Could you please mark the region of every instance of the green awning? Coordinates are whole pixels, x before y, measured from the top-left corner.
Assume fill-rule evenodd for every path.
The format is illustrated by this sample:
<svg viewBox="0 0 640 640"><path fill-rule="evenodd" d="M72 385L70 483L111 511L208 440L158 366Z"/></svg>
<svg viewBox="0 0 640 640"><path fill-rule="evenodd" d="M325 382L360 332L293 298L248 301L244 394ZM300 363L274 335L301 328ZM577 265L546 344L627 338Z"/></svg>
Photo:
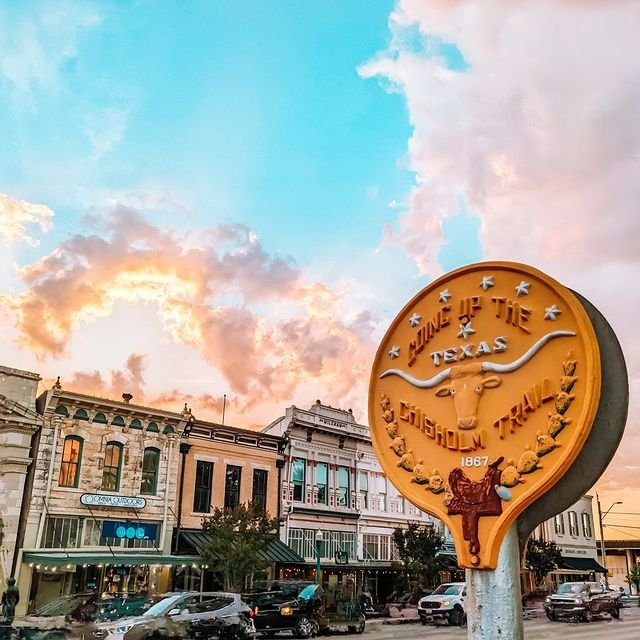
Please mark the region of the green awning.
<svg viewBox="0 0 640 640"><path fill-rule="evenodd" d="M142 552L129 553L114 551L114 554L102 552L90 552L80 553L38 550L38 551L26 551L23 555L23 563L46 566L55 566L100 565L175 565L202 564L202 559L198 556L188 555L182 556L166 555L158 553Z"/></svg>
<svg viewBox="0 0 640 640"><path fill-rule="evenodd" d="M258 552L258 557L261 561L269 563L290 564L304 564L306 561L278 538L272 538L267 545L265 549ZM182 530L180 533L180 540L186 542L201 556L210 539L210 534L199 530Z"/></svg>
<svg viewBox="0 0 640 640"><path fill-rule="evenodd" d="M562 568L570 570L579 571L583 573L606 573L606 569L602 566L593 558L588 558L568 557L562 556Z"/></svg>

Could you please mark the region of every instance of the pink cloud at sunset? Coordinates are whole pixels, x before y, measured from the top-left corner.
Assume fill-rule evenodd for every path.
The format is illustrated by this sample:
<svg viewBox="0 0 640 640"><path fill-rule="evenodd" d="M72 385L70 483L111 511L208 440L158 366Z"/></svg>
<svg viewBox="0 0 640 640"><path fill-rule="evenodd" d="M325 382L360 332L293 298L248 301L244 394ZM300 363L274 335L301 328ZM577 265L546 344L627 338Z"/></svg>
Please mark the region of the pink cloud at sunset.
<svg viewBox="0 0 640 640"><path fill-rule="evenodd" d="M407 151L407 163L417 176L408 204L395 223L387 226L383 238L405 249L424 273L440 274L439 252L446 241L442 227L459 209L457 201L462 197L471 215L479 220L479 236L484 259L514 260L535 265L586 296L601 310L619 336L629 367L632 402L623 446L599 485L607 499L623 489L633 494L640 468L636 458L640 443L640 408L634 400L640 390L640 342L636 321L640 308L635 289L640 275L637 239L640 235L640 130L637 125L640 95L638 43L640 4L631 2L493 2L400 0L389 22L393 37L390 46L359 68L362 77L379 77L390 90L404 95L413 129ZM446 57L438 45L456 46L464 63ZM416 32L423 41L423 50L415 46Z"/></svg>
<svg viewBox="0 0 640 640"><path fill-rule="evenodd" d="M110 316L118 303L151 305L164 331L175 343L197 351L206 362L220 372L236 399L236 411L259 407L267 398L269 405L284 406L294 398L297 386L311 380L329 390L336 403L353 391L353 374L357 372L361 394L366 393L367 368L373 347L368 334L359 328L371 318L360 316L351 324L336 317L341 296L320 283L306 282L303 273L288 260L268 256L250 229L243 225L226 225L210 228L197 234L157 228L134 210L117 207L106 218L90 220L100 234L76 235L59 244L53 251L17 271L25 289L15 296L3 295L2 300L16 316L21 346L37 353L41 359L64 357L73 334L96 320ZM145 391L143 376L146 358L140 354L129 357L123 370L111 371L111 381L98 371L77 371L65 384L80 391L118 397L124 389L144 398L153 395ZM254 311L254 307L268 302L276 311ZM277 314L278 306L287 304L287 314ZM351 362L350 370L345 372L344 361Z"/></svg>

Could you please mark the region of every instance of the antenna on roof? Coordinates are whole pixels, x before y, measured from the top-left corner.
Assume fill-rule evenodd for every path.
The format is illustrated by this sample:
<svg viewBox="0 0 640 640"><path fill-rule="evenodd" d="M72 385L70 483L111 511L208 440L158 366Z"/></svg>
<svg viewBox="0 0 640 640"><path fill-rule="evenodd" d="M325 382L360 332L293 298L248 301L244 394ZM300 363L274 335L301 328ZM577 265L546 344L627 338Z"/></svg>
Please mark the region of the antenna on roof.
<svg viewBox="0 0 640 640"><path fill-rule="evenodd" d="M224 394L223 397L222 419L222 424L224 427L225 422L225 418L226 402L226 394Z"/></svg>

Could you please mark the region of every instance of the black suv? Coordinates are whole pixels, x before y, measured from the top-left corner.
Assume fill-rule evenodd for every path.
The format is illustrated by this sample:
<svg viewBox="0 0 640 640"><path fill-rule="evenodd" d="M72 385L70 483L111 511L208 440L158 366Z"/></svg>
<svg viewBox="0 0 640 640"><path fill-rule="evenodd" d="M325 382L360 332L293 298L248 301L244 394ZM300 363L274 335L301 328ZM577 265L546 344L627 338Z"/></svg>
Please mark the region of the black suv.
<svg viewBox="0 0 640 640"><path fill-rule="evenodd" d="M567 582L559 585L556 593L546 598L544 604L545 612L550 620L573 617L577 618L590 623L594 615L607 613L616 618L620 618L620 599L610 592L605 590L598 582Z"/></svg>
<svg viewBox="0 0 640 640"><path fill-rule="evenodd" d="M307 638L317 635L320 630L320 623L323 591L319 584L303 581L290 581L275 581L262 590L247 594L243 596L245 600L253 609L256 630L260 635L271 636L284 631L288 631L298 638Z"/></svg>

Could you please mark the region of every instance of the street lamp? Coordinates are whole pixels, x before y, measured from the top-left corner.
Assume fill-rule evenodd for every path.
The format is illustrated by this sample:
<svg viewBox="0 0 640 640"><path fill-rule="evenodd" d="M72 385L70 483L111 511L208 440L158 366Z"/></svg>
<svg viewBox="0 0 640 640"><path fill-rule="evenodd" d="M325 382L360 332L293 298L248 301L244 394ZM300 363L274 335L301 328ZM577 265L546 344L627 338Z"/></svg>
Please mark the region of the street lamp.
<svg viewBox="0 0 640 640"><path fill-rule="evenodd" d="M316 567L316 583L321 584L320 576L321 570L321 547L323 540L323 534L321 530L318 530L315 535Z"/></svg>
<svg viewBox="0 0 640 640"><path fill-rule="evenodd" d="M602 514L600 501L597 491L596 493L600 530L600 537L601 553L603 564L605 571L604 577L606 590L609 590L608 575L608 570L604 537L603 528L603 520L615 505L622 504L622 501L616 501L608 508L604 514Z"/></svg>

